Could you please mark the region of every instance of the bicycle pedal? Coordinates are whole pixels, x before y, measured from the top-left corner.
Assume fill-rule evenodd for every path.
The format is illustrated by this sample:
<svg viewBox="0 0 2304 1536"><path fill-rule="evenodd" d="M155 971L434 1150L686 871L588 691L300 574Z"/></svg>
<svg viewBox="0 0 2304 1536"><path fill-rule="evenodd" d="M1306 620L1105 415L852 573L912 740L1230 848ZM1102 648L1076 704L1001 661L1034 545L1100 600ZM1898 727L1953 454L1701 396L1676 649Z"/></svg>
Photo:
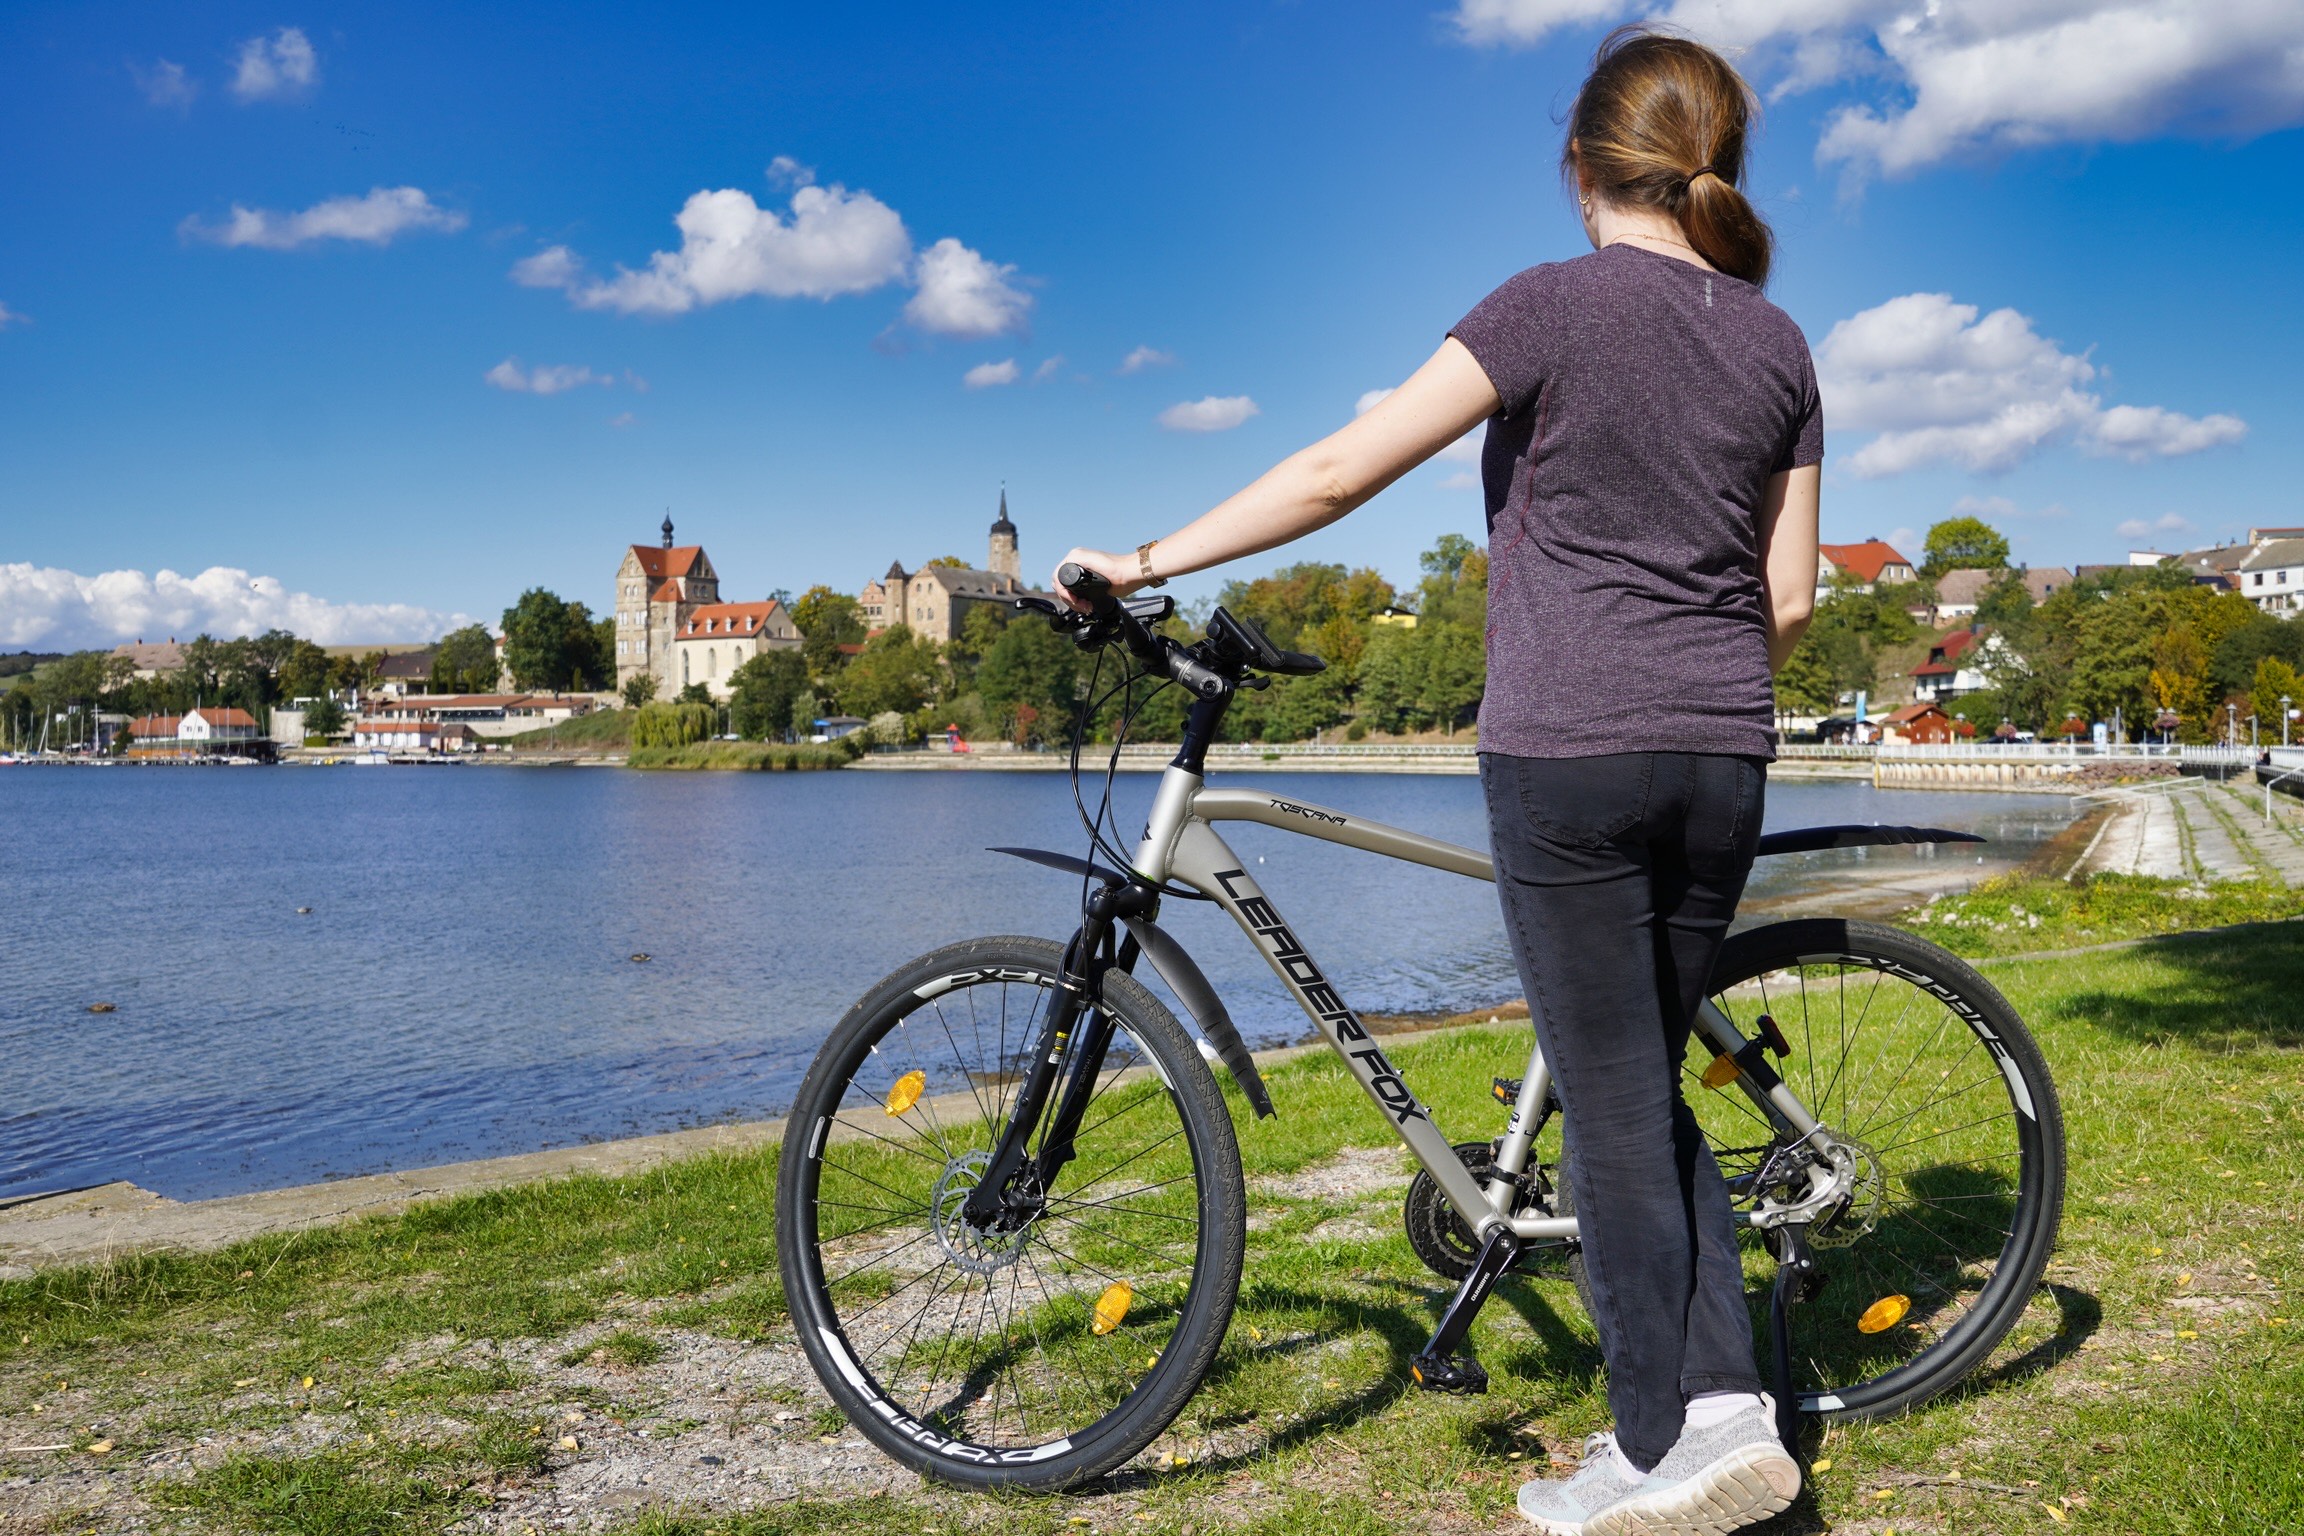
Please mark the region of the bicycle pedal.
<svg viewBox="0 0 2304 1536"><path fill-rule="evenodd" d="M1524 1080L1515 1078L1494 1077L1491 1084L1491 1094L1498 1102L1508 1106L1515 1105Z"/></svg>
<svg viewBox="0 0 2304 1536"><path fill-rule="evenodd" d="M1488 1372L1469 1357L1446 1357L1421 1353L1411 1361L1411 1374L1423 1390L1460 1395L1482 1395L1489 1390Z"/></svg>

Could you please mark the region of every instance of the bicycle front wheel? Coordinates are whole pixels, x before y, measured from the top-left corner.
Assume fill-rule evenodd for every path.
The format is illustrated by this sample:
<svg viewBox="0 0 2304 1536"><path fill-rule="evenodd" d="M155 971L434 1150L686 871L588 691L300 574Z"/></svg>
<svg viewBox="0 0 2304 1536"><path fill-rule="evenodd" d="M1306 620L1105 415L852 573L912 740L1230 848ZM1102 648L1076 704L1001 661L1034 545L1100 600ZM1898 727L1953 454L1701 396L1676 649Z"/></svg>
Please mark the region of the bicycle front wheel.
<svg viewBox="0 0 2304 1536"><path fill-rule="evenodd" d="M1941 948L1897 929L1848 920L1795 920L1748 931L1729 940L1716 966L1711 999L1748 1039L1762 1034L1765 1014L1792 1050L1777 1066L1793 1092L1847 1153L1853 1175L1845 1202L1809 1229L1824 1288L1792 1313L1802 1408L1831 1421L1870 1418L1910 1408L1953 1386L1981 1364L2025 1319L2054 1243L2064 1194L2065 1148L2058 1098L2041 1054L2013 1009L1982 974ZM1742 1213L1763 1195L1783 1140L1733 1081L1707 1088L1701 1051L1686 1063L1686 1090Z"/></svg>
<svg viewBox="0 0 2304 1536"><path fill-rule="evenodd" d="M1057 1489L1104 1474L1145 1450L1196 1392L1227 1330L1240 1278L1245 1237L1243 1176L1228 1108L1189 1034L1139 982L1109 971L1098 1004L1113 1026L1092 1098L1079 1118L1074 1154L1028 1202L1030 1215L979 1227L967 1217L967 1197L992 1159L1043 1034L1062 971L1062 946L1028 937L970 940L922 957L883 981L837 1025L808 1074L787 1125L775 1213L780 1267L798 1336L824 1386L853 1423L887 1453L927 1475L970 1486Z"/></svg>

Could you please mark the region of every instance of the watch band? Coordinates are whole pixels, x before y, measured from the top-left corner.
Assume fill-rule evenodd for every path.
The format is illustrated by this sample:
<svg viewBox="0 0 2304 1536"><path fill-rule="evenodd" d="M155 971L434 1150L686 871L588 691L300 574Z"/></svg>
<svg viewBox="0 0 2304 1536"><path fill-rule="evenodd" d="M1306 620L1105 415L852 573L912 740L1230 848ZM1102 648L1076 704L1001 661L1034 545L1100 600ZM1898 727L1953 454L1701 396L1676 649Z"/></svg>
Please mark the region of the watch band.
<svg viewBox="0 0 2304 1536"><path fill-rule="evenodd" d="M1165 585L1165 578L1155 574L1151 563L1150 552L1158 540L1147 541L1137 547L1140 577L1143 585L1152 588L1157 588Z"/></svg>

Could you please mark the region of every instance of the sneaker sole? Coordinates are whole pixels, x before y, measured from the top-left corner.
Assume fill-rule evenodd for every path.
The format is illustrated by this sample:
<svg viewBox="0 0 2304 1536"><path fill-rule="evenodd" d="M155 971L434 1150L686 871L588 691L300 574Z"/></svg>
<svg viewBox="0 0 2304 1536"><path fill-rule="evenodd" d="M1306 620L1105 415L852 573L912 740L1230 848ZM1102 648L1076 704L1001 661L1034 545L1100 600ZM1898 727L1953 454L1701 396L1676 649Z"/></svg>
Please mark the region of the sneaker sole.
<svg viewBox="0 0 2304 1536"><path fill-rule="evenodd" d="M1594 1515L1584 1526L1584 1536L1721 1536L1788 1509L1801 1489L1799 1464L1778 1445L1758 1444L1738 1448L1684 1482L1662 1492L1641 1495Z"/></svg>

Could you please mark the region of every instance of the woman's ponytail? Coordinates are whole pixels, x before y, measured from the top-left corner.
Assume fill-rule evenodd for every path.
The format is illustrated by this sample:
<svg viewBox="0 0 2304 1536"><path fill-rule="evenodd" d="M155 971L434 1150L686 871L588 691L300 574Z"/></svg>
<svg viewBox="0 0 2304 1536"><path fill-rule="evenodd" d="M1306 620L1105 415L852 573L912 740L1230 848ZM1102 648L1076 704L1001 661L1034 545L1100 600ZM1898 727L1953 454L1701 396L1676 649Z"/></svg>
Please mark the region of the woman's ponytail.
<svg viewBox="0 0 2304 1536"><path fill-rule="evenodd" d="M1761 287L1766 283L1773 249L1772 232L1738 187L1745 169L1747 131L1758 109L1753 93L1732 66L1714 50L1689 40L1627 25L1605 38L1571 112L1562 169L1572 182L1586 178L1599 198L1620 206L1650 207L1668 213L1679 223L1692 247L1717 269Z"/></svg>

